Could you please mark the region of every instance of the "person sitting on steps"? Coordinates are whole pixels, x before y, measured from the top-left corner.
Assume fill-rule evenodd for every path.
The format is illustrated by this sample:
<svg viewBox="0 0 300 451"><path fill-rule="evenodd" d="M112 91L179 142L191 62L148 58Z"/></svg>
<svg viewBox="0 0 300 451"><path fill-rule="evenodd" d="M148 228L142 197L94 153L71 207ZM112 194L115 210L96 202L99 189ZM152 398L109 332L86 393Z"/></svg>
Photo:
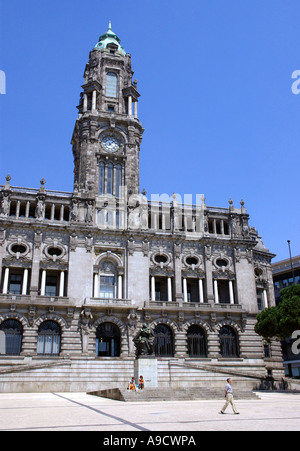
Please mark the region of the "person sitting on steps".
<svg viewBox="0 0 300 451"><path fill-rule="evenodd" d="M133 376L129 382L127 389L130 390L136 391L136 386L135 379Z"/></svg>
<svg viewBox="0 0 300 451"><path fill-rule="evenodd" d="M139 379L139 388L140 390L144 389L144 379L142 375L141 375Z"/></svg>

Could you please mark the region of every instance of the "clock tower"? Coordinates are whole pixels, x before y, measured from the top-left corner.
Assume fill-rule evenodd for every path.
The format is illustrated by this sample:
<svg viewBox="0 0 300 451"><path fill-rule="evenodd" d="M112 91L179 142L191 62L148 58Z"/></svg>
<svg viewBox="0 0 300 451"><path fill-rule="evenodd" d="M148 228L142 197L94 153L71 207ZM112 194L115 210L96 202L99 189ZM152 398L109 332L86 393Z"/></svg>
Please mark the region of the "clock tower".
<svg viewBox="0 0 300 451"><path fill-rule="evenodd" d="M71 142L73 147L74 165L74 196L88 201L95 204L96 210L95 219L101 212L101 206L121 202L120 198L127 202L127 196L139 193L139 153L144 129L139 121L137 103L140 96L137 89L137 80L132 81L133 73L131 63L131 55L127 53L121 45L118 36L112 31L110 22L107 32L99 37L99 41L91 52L84 73L84 82L78 108L79 113Z"/></svg>

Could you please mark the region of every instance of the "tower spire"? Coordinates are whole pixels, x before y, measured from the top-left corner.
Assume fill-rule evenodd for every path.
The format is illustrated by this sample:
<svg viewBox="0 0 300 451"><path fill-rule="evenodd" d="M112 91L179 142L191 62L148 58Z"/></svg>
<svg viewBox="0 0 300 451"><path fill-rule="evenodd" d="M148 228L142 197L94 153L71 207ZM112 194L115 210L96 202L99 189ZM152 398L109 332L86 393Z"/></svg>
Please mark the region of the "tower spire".
<svg viewBox="0 0 300 451"><path fill-rule="evenodd" d="M112 31L111 22L109 20L108 29L104 34L99 37L99 40L95 47L96 49L101 50L101 51L106 49L108 44L114 44L117 46L117 50L124 56L126 55L126 51L125 50L120 44L121 41L119 37Z"/></svg>

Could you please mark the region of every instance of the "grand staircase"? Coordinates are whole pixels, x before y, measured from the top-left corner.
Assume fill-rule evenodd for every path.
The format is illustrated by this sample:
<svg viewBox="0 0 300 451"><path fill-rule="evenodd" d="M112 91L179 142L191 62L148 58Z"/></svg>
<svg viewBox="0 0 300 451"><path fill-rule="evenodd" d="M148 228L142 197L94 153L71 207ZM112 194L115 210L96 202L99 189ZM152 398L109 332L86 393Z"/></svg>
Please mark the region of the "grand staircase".
<svg viewBox="0 0 300 451"><path fill-rule="evenodd" d="M224 399L224 391L217 389L196 387L180 388L165 387L163 388L146 388L142 390L132 391L123 388L119 388L103 390L88 393L88 394L101 397L127 402L144 402L165 401L210 400L219 400ZM234 398L238 400L260 399L258 395L251 390L243 389L238 389L234 391Z"/></svg>

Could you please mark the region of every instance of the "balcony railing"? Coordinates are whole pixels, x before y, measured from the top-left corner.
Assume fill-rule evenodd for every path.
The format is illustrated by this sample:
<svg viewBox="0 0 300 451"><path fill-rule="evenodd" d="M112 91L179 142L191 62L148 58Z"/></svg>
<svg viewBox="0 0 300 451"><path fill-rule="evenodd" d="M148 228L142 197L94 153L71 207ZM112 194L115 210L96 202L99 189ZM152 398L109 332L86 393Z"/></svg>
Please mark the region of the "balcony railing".
<svg viewBox="0 0 300 451"><path fill-rule="evenodd" d="M51 304L62 305L69 304L69 297L63 296L64 297L56 296L47 296L33 295L11 294L12 293L4 294L0 294L0 302L3 303L29 304L43 304L47 305Z"/></svg>
<svg viewBox="0 0 300 451"><path fill-rule="evenodd" d="M136 305L135 301L131 299L108 298L96 298L92 297L94 298L86 298L84 304L86 306L108 306L121 307L132 306Z"/></svg>

